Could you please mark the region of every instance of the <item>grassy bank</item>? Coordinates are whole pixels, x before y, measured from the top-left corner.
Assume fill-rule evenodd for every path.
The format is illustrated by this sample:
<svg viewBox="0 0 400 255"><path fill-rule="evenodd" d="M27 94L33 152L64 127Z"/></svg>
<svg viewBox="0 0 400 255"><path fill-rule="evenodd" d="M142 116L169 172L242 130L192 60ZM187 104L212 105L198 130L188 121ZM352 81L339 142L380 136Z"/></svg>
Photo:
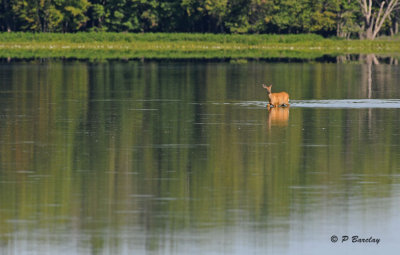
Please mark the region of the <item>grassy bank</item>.
<svg viewBox="0 0 400 255"><path fill-rule="evenodd" d="M1 33L0 38L0 57L22 58L41 57L62 57L99 59L118 58L203 58L207 59L216 58L275 58L279 57L296 58L314 58L326 55L361 54L373 53L399 56L400 48L400 38L371 41L328 39L313 34L307 35L244 35L202 34L175 34L155 33L141 34L119 33L91 33L59 34L43 33L39 34L29 33Z"/></svg>

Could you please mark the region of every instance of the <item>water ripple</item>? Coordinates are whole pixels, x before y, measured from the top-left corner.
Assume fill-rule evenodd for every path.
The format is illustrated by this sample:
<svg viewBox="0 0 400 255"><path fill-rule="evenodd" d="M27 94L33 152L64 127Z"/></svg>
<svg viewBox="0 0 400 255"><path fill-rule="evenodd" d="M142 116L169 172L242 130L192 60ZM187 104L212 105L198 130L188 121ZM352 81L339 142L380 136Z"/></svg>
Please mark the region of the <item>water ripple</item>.
<svg viewBox="0 0 400 255"><path fill-rule="evenodd" d="M400 108L400 99L345 99L341 100L291 100L291 107L316 108Z"/></svg>
<svg viewBox="0 0 400 255"><path fill-rule="evenodd" d="M334 99L332 100L290 100L290 107L303 108L363 108L388 108L393 109L400 108L400 99ZM265 108L267 105L267 101L249 101L245 102L236 103L237 105L247 107L257 107L257 108L261 107Z"/></svg>

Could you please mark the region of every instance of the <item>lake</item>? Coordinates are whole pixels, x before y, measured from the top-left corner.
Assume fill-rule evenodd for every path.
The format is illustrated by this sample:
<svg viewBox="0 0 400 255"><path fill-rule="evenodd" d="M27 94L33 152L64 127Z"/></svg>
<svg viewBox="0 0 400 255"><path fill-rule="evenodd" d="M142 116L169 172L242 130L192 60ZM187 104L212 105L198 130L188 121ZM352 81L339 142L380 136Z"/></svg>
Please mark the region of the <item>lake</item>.
<svg viewBox="0 0 400 255"><path fill-rule="evenodd" d="M394 254L400 247L400 228L400 66L386 63L326 61L193 61L189 60L139 61L112 60L101 62L50 59L32 60L15 59L0 61L0 254L322 254ZM287 91L292 99L290 108L266 109L267 95L262 83L273 84L272 92Z"/></svg>

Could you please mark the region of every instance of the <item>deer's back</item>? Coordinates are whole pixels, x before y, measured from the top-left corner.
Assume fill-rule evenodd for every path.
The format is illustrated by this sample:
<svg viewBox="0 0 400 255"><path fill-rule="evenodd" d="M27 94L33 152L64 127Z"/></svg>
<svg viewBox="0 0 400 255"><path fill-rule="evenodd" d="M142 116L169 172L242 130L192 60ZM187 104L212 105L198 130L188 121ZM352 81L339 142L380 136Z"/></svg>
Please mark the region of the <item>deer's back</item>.
<svg viewBox="0 0 400 255"><path fill-rule="evenodd" d="M269 96L269 100L271 104L275 105L288 104L289 100L289 94L286 92L280 92L276 93L270 93Z"/></svg>

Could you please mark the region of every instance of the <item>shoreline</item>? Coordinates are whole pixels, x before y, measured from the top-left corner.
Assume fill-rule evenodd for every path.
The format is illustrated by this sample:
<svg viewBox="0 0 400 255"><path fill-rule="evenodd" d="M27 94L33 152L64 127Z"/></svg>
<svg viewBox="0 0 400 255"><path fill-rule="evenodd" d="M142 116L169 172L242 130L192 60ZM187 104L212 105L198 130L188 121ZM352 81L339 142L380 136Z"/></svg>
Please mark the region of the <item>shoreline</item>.
<svg viewBox="0 0 400 255"><path fill-rule="evenodd" d="M325 55L336 56L351 54L368 54L389 55L400 59L400 40L396 38L392 40L376 40L372 41L362 40L350 40L328 39L313 35L225 35L203 34L144 34L98 33L54 34L8 33L1 33L0 38L0 57L7 58L33 58L62 57L84 59L133 59L137 58L174 59L230 59L287 58L314 59Z"/></svg>

